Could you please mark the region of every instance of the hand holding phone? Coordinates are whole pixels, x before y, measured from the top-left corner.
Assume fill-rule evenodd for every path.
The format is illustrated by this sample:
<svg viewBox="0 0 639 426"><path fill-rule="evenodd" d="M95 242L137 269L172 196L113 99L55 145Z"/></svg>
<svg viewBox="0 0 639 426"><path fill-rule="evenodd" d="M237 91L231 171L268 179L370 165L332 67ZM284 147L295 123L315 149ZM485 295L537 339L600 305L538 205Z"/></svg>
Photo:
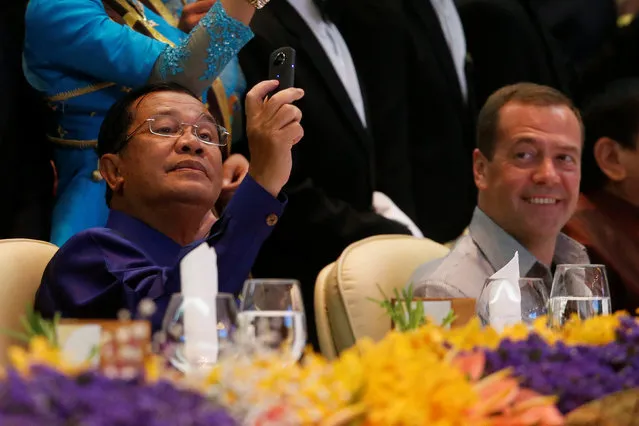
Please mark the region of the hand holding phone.
<svg viewBox="0 0 639 426"><path fill-rule="evenodd" d="M295 62L296 51L290 47L282 47L272 52L270 56L269 67L269 80L278 80L280 83L276 90L271 93L271 96L280 91L294 86Z"/></svg>

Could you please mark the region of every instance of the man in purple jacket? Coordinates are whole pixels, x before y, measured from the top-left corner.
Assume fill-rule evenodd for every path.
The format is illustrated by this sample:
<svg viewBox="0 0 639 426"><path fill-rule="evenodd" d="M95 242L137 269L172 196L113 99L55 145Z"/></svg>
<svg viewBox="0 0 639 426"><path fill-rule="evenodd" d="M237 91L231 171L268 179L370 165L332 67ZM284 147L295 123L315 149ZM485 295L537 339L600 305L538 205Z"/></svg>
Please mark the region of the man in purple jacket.
<svg viewBox="0 0 639 426"><path fill-rule="evenodd" d="M59 311L66 318L115 318L119 310L128 309L134 313L140 301L146 298L154 300L158 308L152 320L154 328L158 328L171 294L180 291L179 264L184 255L205 241L217 251L220 291L237 293L248 275L262 243L270 234L286 204L286 197L280 191L291 173L291 147L302 138L301 111L291 103L303 97L303 90L291 88L266 98L277 86L276 80L258 83L246 97L247 133L252 157L249 173L238 188L220 218L216 220L211 212L222 186L222 148L227 142L228 134L214 119L194 94L178 85L164 83L146 86L129 93L109 110L101 128L98 143L101 173L107 184L107 196L110 212L106 228L94 228L78 233L62 246L47 267L35 300L35 308L48 317Z"/></svg>

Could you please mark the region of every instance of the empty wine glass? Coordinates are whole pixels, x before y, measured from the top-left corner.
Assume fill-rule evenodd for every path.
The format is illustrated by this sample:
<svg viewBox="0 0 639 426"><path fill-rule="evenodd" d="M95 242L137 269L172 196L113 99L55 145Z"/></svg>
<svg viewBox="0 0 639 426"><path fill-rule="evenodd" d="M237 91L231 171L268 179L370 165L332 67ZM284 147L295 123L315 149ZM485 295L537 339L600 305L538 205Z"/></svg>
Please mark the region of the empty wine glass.
<svg viewBox="0 0 639 426"><path fill-rule="evenodd" d="M549 307L550 313L550 324L554 327L562 326L574 313L581 319L585 319L599 315L611 314L611 301L606 272L604 265L593 265L563 264L557 266L554 277L551 291Z"/></svg>
<svg viewBox="0 0 639 426"><path fill-rule="evenodd" d="M162 329L165 340L162 352L171 365L183 373L200 372L204 374L212 368L219 358L229 346L237 325L237 313L236 302L233 295L222 293L208 297L187 297L180 293L176 293L172 296L163 320L163 325Z"/></svg>
<svg viewBox="0 0 639 426"><path fill-rule="evenodd" d="M289 356L294 360L298 360L301 356L307 340L304 307L299 282L295 280L283 279L252 279L246 281L242 293L240 311L238 315L238 322L243 336L250 342L273 349L280 350L284 356Z"/></svg>
<svg viewBox="0 0 639 426"><path fill-rule="evenodd" d="M538 318L547 314L548 294L545 284L541 278L520 278L518 282L519 290L519 297L515 294L510 294L504 279L494 278L488 278L485 283L477 301L477 313L483 325L504 325L522 322L530 326ZM519 310L510 310L507 305L499 305L499 299L507 303L519 304ZM521 312L517 317L510 317L513 312Z"/></svg>

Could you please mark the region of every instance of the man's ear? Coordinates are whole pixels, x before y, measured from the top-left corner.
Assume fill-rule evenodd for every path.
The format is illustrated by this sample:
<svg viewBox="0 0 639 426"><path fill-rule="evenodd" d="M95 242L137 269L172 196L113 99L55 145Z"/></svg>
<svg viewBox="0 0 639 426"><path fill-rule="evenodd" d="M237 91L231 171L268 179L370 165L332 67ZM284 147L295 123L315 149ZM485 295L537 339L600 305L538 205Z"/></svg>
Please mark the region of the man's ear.
<svg viewBox="0 0 639 426"><path fill-rule="evenodd" d="M124 184L124 178L120 172L121 166L121 158L116 154L105 154L100 158L99 165L99 170L106 183L114 193L118 193L122 188Z"/></svg>
<svg viewBox="0 0 639 426"><path fill-rule="evenodd" d="M473 171L475 183L479 190L485 190L487 186L487 174L488 160L479 149L476 148L473 152Z"/></svg>
<svg viewBox="0 0 639 426"><path fill-rule="evenodd" d="M603 137L598 139L594 146L594 156L597 163L602 172L612 181L621 181L625 179L627 175L627 171L621 159L621 150L623 149L619 143L612 139L607 137Z"/></svg>

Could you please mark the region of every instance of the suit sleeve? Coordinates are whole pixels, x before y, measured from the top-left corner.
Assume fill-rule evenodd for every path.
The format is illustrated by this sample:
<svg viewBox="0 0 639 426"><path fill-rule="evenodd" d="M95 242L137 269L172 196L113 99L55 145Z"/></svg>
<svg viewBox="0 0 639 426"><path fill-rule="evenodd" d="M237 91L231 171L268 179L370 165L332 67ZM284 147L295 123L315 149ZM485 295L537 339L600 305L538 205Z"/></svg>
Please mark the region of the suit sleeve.
<svg viewBox="0 0 639 426"><path fill-rule="evenodd" d="M97 79L133 87L143 85L149 81L166 80L176 81L198 93L209 84L252 36L250 29L241 23L227 16L219 1L215 5L185 39L175 46L171 46L135 31L112 20L100 0L33 0L29 3L26 16L25 61L30 70L38 72L32 68L42 67L65 70L87 75Z"/></svg>
<svg viewBox="0 0 639 426"><path fill-rule="evenodd" d="M288 200L283 193L276 199L248 175L247 175L225 209L220 219L213 228L207 243L215 247L218 258L218 268L220 291L237 294L241 291L244 282L249 276L252 266L263 243L268 238L283 212Z"/></svg>

